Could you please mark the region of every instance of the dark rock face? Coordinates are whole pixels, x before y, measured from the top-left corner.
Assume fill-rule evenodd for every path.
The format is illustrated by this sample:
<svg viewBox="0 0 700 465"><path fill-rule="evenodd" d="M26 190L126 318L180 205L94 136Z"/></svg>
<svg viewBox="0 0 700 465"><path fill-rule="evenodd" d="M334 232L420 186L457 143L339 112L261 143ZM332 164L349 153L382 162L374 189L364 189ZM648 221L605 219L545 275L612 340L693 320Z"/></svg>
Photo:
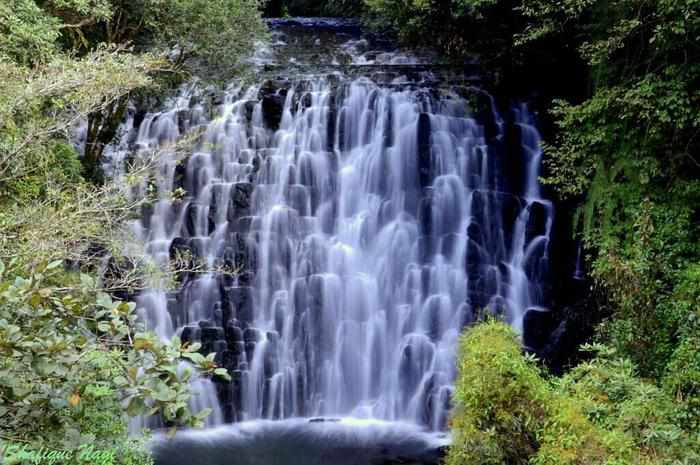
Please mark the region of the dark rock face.
<svg viewBox="0 0 700 465"><path fill-rule="evenodd" d="M523 325L523 342L525 347L530 350L536 352L540 352L551 342L550 338L554 330L559 324L554 313L545 309L530 308L525 314Z"/></svg>
<svg viewBox="0 0 700 465"><path fill-rule="evenodd" d="M263 113L267 127L273 130L278 129L281 119L287 93L291 84L288 80L267 80L261 87L259 94L259 98L261 102Z"/></svg>
<svg viewBox="0 0 700 465"><path fill-rule="evenodd" d="M238 182L233 185L231 192L231 203L229 207L229 221L233 220L237 217L250 215L251 197L254 188L252 184L247 182Z"/></svg>
<svg viewBox="0 0 700 465"><path fill-rule="evenodd" d="M215 227L214 219L208 214L209 210L208 206L197 204L193 202L187 206L185 228L185 234L190 237L200 235L203 233L207 235L213 231Z"/></svg>
<svg viewBox="0 0 700 465"><path fill-rule="evenodd" d="M249 324L253 321L254 313L253 292L251 287L242 287L233 287L225 289L224 294L224 303L228 303L232 306L233 310L232 316L234 317L245 325Z"/></svg>
<svg viewBox="0 0 700 465"><path fill-rule="evenodd" d="M430 151L430 116L426 113L421 113L418 123L418 153L420 184L423 188L429 186L432 179L433 179L431 158Z"/></svg>

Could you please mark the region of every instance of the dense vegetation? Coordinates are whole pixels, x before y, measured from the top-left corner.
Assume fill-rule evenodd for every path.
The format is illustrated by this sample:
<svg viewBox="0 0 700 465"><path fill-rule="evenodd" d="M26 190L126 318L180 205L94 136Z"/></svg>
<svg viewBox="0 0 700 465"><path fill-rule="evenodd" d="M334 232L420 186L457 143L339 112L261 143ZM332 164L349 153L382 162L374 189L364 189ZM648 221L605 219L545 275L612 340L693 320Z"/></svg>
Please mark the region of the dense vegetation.
<svg viewBox="0 0 700 465"><path fill-rule="evenodd" d="M329 1L315 0L267 0L264 5L264 15L268 17L300 16L319 17L357 17L361 16L364 10L364 3L360 0L333 0Z"/></svg>
<svg viewBox="0 0 700 465"><path fill-rule="evenodd" d="M122 118L129 98L171 86L192 73L209 73L213 79L238 70L240 57L264 31L257 0L48 0L0 0L0 442L31 445L32 449L75 451L86 445L114 453L117 463L146 463L150 460L139 444L126 438L127 415L160 414L167 425L199 425L208 412L192 413L188 408L188 380L195 367L205 373L228 376L208 358L198 353L198 345L183 345L176 339L165 344L137 323L134 304L111 299L110 293L138 289L148 278L166 284L168 275L152 276L156 268L145 260L119 257L128 238L122 224L139 213L140 202L128 199L129 185L113 185L102 178L100 157ZM86 126L87 139L80 154L70 142L71 135L80 124ZM100 264L111 255L112 279L97 278ZM148 167L133 166L129 181L140 183ZM76 453L67 462L80 461Z"/></svg>
<svg viewBox="0 0 700 465"><path fill-rule="evenodd" d="M522 81L540 83L543 96L536 104L548 112L542 117L552 125L545 148L547 171L543 179L570 208L571 230L584 243L595 299L586 307L595 313L597 343L605 344L604 354L576 367L556 383L553 395L530 360L505 360L495 353L481 353L493 327L467 337L463 351L462 376L455 422L458 439L450 463L629 463L695 463L698 455L648 445L652 437L680 437L700 430L700 201L700 65L700 3L696 0L461 0L446 2L367 0L376 21L392 24L402 39L414 43L437 34L437 44L456 60L474 52L495 71L500 92L518 94ZM512 397L484 398L470 383L499 385L515 374ZM593 450L551 450L552 446L591 440L601 444L598 457L590 456ZM649 420L645 431L633 431L651 412L664 420ZM495 357L494 365L468 360L472 357ZM496 377L472 379L475 367ZM562 390L584 404L576 410ZM508 432L523 442L501 436ZM482 408L497 409L486 416ZM616 440L626 443L611 449ZM672 434L669 425L681 428ZM553 75L558 82L548 87ZM518 407L520 401L532 408Z"/></svg>
<svg viewBox="0 0 700 465"><path fill-rule="evenodd" d="M447 459L447 465L482 464L586 465L599 464L692 464L700 461L700 448L697 428L689 427L687 413L683 405L675 400L672 393L639 378L634 364L603 345L583 347L596 353L596 357L575 367L561 378L548 378L533 357L521 355L520 341L510 328L503 323L492 321L476 326L461 339L459 375L455 395L456 409L453 420L454 442Z"/></svg>

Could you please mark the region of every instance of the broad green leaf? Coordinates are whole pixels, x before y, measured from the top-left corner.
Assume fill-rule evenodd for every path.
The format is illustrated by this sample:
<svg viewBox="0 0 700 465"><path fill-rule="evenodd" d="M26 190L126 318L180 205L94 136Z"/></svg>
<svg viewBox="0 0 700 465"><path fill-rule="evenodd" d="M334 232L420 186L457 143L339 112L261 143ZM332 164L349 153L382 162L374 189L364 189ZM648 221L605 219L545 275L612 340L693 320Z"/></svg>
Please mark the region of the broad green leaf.
<svg viewBox="0 0 700 465"><path fill-rule="evenodd" d="M53 261L47 265L46 270L52 270L56 268L57 268L63 264L63 260L61 259L62 260L57 260Z"/></svg>

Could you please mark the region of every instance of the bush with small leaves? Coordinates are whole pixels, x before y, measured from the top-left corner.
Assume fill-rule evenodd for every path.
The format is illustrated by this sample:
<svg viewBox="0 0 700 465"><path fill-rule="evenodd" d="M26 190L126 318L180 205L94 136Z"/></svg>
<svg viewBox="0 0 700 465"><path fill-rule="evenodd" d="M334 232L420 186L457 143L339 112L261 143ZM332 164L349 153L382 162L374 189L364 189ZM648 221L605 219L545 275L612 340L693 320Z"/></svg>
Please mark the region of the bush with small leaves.
<svg viewBox="0 0 700 465"><path fill-rule="evenodd" d="M547 379L531 356L523 354L516 334L504 323L489 321L468 330L462 339L451 426L453 441L447 456L447 465L500 464L565 465L663 465L700 463L699 430L685 421L688 417L685 408L661 388L638 377L633 363L617 356L615 350L600 345L583 347L595 355L590 361L582 363L560 378Z"/></svg>
<svg viewBox="0 0 700 465"><path fill-rule="evenodd" d="M538 449L538 436L547 418L547 409L550 393L537 365L532 357L522 355L520 344L516 335L507 325L496 321L489 321L470 329L462 336L458 364L459 374L453 399L455 406L451 422L453 441L447 459L447 465L488 464L525 464Z"/></svg>

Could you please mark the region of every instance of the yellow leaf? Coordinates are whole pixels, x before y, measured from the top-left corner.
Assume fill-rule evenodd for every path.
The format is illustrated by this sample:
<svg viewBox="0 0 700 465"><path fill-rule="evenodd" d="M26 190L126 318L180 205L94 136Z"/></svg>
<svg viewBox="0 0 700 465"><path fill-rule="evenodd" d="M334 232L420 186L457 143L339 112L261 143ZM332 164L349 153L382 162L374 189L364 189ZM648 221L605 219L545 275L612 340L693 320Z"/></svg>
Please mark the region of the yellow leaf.
<svg viewBox="0 0 700 465"><path fill-rule="evenodd" d="M75 393L71 395L68 401L71 407L76 407L80 401L81 399L80 395L77 393Z"/></svg>
<svg viewBox="0 0 700 465"><path fill-rule="evenodd" d="M136 338L133 345L134 349L138 350L145 349L150 349L154 346L153 345L152 341L148 340L149 339Z"/></svg>

